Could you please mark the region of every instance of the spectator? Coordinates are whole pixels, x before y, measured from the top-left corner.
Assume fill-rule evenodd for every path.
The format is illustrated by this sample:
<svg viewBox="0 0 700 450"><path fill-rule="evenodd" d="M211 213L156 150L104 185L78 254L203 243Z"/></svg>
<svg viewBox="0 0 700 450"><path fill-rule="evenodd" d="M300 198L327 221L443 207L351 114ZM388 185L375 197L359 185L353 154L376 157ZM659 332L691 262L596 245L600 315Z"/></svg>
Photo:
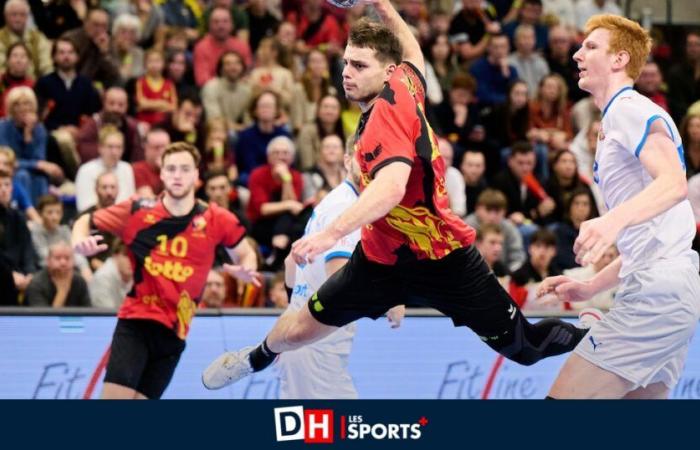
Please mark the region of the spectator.
<svg viewBox="0 0 700 450"><path fill-rule="evenodd" d="M686 176L689 178L700 172L700 115L687 115L681 123L680 132L683 144L686 168Z"/></svg>
<svg viewBox="0 0 700 450"><path fill-rule="evenodd" d="M124 299L133 286L133 268L129 258L127 248L121 240L115 239L110 250L111 255L99 269L95 272L93 277L88 283L89 294L91 299L92 306L102 308L118 309L122 304Z"/></svg>
<svg viewBox="0 0 700 450"><path fill-rule="evenodd" d="M578 87L579 71L576 63L573 58L576 48L573 47L574 41L570 29L560 25L556 25L549 29L549 45L546 54L546 60L551 72L561 75L567 84L568 92L568 97L571 102L576 102L588 94Z"/></svg>
<svg viewBox="0 0 700 450"><path fill-rule="evenodd" d="M32 242L37 255L40 267L45 267L49 250L51 246L59 242L70 242L71 238L71 230L67 225L61 224L63 217L63 205L60 199L56 196L52 194L48 194L41 197L38 202L37 208L42 220L40 224L33 226L31 230ZM78 269L85 280L88 281L92 278L92 272L89 266L86 258L80 255L76 255L75 262Z"/></svg>
<svg viewBox="0 0 700 450"><path fill-rule="evenodd" d="M252 51L256 51L263 38L273 36L277 30L280 23L279 19L270 12L268 5L269 2L265 0L249 0L247 8L245 11L250 27L250 44Z"/></svg>
<svg viewBox="0 0 700 450"><path fill-rule="evenodd" d="M118 61L111 54L111 39L109 33L109 13L103 9L96 8L90 10L82 27L65 33L64 37L74 43L76 50L79 55L77 65L80 74L95 82L99 83L106 88L120 84L121 80Z"/></svg>
<svg viewBox="0 0 700 450"><path fill-rule="evenodd" d="M260 245L271 247L272 251L269 264L273 269L281 266L292 242L302 235L304 223L301 213L305 208L301 201L303 189L302 175L297 171L291 168L295 151L293 142L287 136L278 136L270 141L267 148L268 163L257 168L251 173L249 185L250 191L250 201L248 205L247 214L252 224L252 235Z"/></svg>
<svg viewBox="0 0 700 450"><path fill-rule="evenodd" d="M543 9L542 0L523 0L519 12L517 19L503 25L503 33L507 35L511 43L515 43L515 32L519 25L530 25L534 27L535 35L535 47L537 51L542 52L546 49L548 42L548 28L541 22Z"/></svg>
<svg viewBox="0 0 700 450"><path fill-rule="evenodd" d="M168 50L166 53L166 69L165 78L169 79L175 84L178 99L198 97L200 91L196 86L194 80L194 73L191 64L187 57L185 50Z"/></svg>
<svg viewBox="0 0 700 450"><path fill-rule="evenodd" d="M256 67L250 72L249 81L251 86L255 87L257 93L263 90L269 90L275 92L282 101L282 106L286 112L291 110L293 94L296 88L294 77L291 71L280 64L284 49L279 42L274 38L264 38L258 47L256 54ZM301 126L301 122L303 118L299 118L294 125Z"/></svg>
<svg viewBox="0 0 700 450"><path fill-rule="evenodd" d="M66 242L58 242L49 248L46 260L46 267L40 270L32 279L27 288L25 301L28 306L49 307L57 308L68 307L90 307L90 300L86 282L74 271L74 256L72 247Z"/></svg>
<svg viewBox="0 0 700 450"><path fill-rule="evenodd" d="M269 282L268 297L268 306L280 309L286 309L289 304L289 300L284 280L284 272L277 272Z"/></svg>
<svg viewBox="0 0 700 450"><path fill-rule="evenodd" d="M142 48L138 44L141 39L141 33L142 25L139 17L129 14L120 14L115 20L112 26L112 34L113 38L111 51L113 59L119 62L120 74L120 78L125 81L142 76L144 72L144 53Z"/></svg>
<svg viewBox="0 0 700 450"><path fill-rule="evenodd" d="M578 0L575 7L576 23L577 29L580 31L584 31L585 23L593 16L599 14L611 14L621 16L623 11L621 9L614 0Z"/></svg>
<svg viewBox="0 0 700 450"><path fill-rule="evenodd" d="M543 14L545 21L547 17L558 20L559 25L555 26L562 26L569 30L574 31L576 30L575 2L571 0L542 0ZM551 35L554 28L549 28L549 37L550 47L552 42Z"/></svg>
<svg viewBox="0 0 700 450"><path fill-rule="evenodd" d="M234 160L234 155L227 130L226 122L220 118L216 118L208 120L206 128L206 137L205 150L200 163L200 172L204 173L213 170L222 170L226 171L231 182L235 182L238 177L238 170Z"/></svg>
<svg viewBox="0 0 700 450"><path fill-rule="evenodd" d="M170 28L174 28L183 29L188 42L192 42L199 38L200 34L199 30L203 27L203 13L200 5L198 2L187 0L157 0L157 4L163 14L164 24Z"/></svg>
<svg viewBox="0 0 700 450"><path fill-rule="evenodd" d="M296 13L292 13L285 18L296 25L297 31L297 38L303 41L308 48L314 48L322 45L326 46L328 53L332 55L338 55L342 53L341 49L345 41L346 37L336 18L330 14L323 8L324 0L308 0L303 2L301 14Z"/></svg>
<svg viewBox="0 0 700 450"><path fill-rule="evenodd" d="M201 297L200 308L222 308L227 297L225 275L222 271L212 268L208 274L204 290Z"/></svg>
<svg viewBox="0 0 700 450"><path fill-rule="evenodd" d="M570 106L568 100L566 84L559 74L550 74L543 78L540 82L536 97L530 104L531 133L537 142L548 145L550 149L565 148L567 143L573 138L573 132Z"/></svg>
<svg viewBox="0 0 700 450"><path fill-rule="evenodd" d="M183 141L194 145L198 148L205 148L205 143L206 135L202 121L202 106L198 97L195 96L191 97L178 97L178 108L172 113L168 115L164 121L155 126L163 129L170 135L171 142Z"/></svg>
<svg viewBox="0 0 700 450"><path fill-rule="evenodd" d="M128 107L128 100L127 93L122 87L111 87L105 92L103 110L83 119L78 131L77 148L81 161L86 162L98 157L98 135L101 128L107 125L112 125L121 131L125 138L124 152L121 159L128 163L143 160L143 151L137 121L133 118L127 115Z"/></svg>
<svg viewBox="0 0 700 450"><path fill-rule="evenodd" d="M580 176L584 178L586 183L590 185L594 178L594 166L596 149L601 125L599 118L590 123L588 127L580 131L573 140L570 148L576 159L576 163Z"/></svg>
<svg viewBox="0 0 700 450"><path fill-rule="evenodd" d="M40 3L32 0L30 7L34 4L39 3L39 8L32 7L32 14L37 25L37 27L45 33L48 39L54 40L58 38L65 32L82 26L87 10L86 2L79 1L69 2L62 0L50 0Z"/></svg>
<svg viewBox="0 0 700 450"><path fill-rule="evenodd" d="M12 284L5 275L2 285L9 289L1 294L2 304L17 305L18 294L24 292L32 279L32 275L37 268L37 258L31 241L31 237L25 217L19 212L10 206L12 195L12 177L10 173L0 169L0 274L12 273Z"/></svg>
<svg viewBox="0 0 700 450"><path fill-rule="evenodd" d="M303 174L303 193L302 198L306 201L315 204L321 201L324 196L345 180L346 173L344 165L344 142L338 135L328 135L322 139L321 144L320 156L315 166Z"/></svg>
<svg viewBox="0 0 700 450"><path fill-rule="evenodd" d="M254 120L252 125L240 132L235 151L236 155L235 159L239 170L239 181L243 186L248 185L248 178L254 169L265 164L268 158L267 153L268 144L276 137L283 136L291 138L289 132L283 127L278 125L277 121L282 117L282 109L278 95L271 91L263 91L255 97L251 104L250 113Z"/></svg>
<svg viewBox="0 0 700 450"><path fill-rule="evenodd" d="M596 216L596 212L594 208L595 203L591 191L582 187L573 191L567 199L563 220L553 223L550 227L557 239L557 255L555 261L558 267L562 269L568 269L580 266L576 261L576 257L573 250L574 244L579 234L580 228L582 223Z"/></svg>
<svg viewBox="0 0 700 450"><path fill-rule="evenodd" d="M230 11L224 8L215 8L212 11L209 21L209 31L195 46L193 55L195 71L195 79L197 86L202 86L208 81L216 76L216 66L218 61L222 54L229 50L237 51L244 59L246 65L251 67L252 61L252 54L248 43L232 36L233 31L233 26Z"/></svg>
<svg viewBox="0 0 700 450"><path fill-rule="evenodd" d="M301 127L315 120L317 113L317 106L322 99L327 96L337 96L337 91L333 85L330 76L328 60L325 54L317 49L313 49L308 54L306 58L306 68L301 77L302 97L301 102L303 106L302 122Z"/></svg>
<svg viewBox="0 0 700 450"><path fill-rule="evenodd" d="M537 91L538 86L540 82L550 71L549 67L545 59L539 54L535 52L535 29L532 25L522 24L515 29L515 51L509 56L508 60L509 64L516 68L519 78L527 83L529 92L534 95Z"/></svg>
<svg viewBox="0 0 700 450"><path fill-rule="evenodd" d="M484 175L485 171L485 159L483 153L469 149L463 154L460 166L460 171L463 176L465 184L465 189L467 204L467 209L466 214L470 214L474 212L477 199L480 194L487 186Z"/></svg>
<svg viewBox="0 0 700 450"><path fill-rule="evenodd" d="M428 85L427 94L431 104L435 105L442 102L444 94L450 89L453 79L460 70L453 54L448 35L445 33L441 34L436 34L430 39L426 45L428 51L426 55L428 62L426 65L426 81Z"/></svg>
<svg viewBox="0 0 700 450"><path fill-rule="evenodd" d="M692 30L686 35L685 52L685 60L674 65L669 70L667 78L667 82L669 89L667 97L673 120L677 123L684 117L689 106L696 101L700 99L700 30Z"/></svg>
<svg viewBox="0 0 700 450"><path fill-rule="evenodd" d="M164 22L164 16L163 12L159 6L149 0L131 0L127 12L138 17L141 24L140 38L137 44L142 48L149 48L154 44L157 33L163 28Z"/></svg>
<svg viewBox="0 0 700 450"><path fill-rule="evenodd" d="M492 178L501 168L501 154L503 149L511 147L515 142L528 140L528 133L531 127L527 85L524 81L518 80L510 85L506 101L496 105L486 113L483 120L487 139L486 144L486 170L488 178Z"/></svg>
<svg viewBox="0 0 700 450"><path fill-rule="evenodd" d="M205 28L204 31L208 31L209 18L214 8L223 8L229 10L233 21L236 37L246 42L250 42L250 23L248 14L242 5L236 3L243 3L233 0L211 0L208 4L208 9L204 12L202 21Z"/></svg>
<svg viewBox="0 0 700 450"><path fill-rule="evenodd" d="M477 89L476 80L470 74L460 73L453 78L449 93L442 103L435 108L435 114L438 118L437 132L453 144L459 146L460 150L477 146L483 139L483 128L479 122L479 116L474 94Z"/></svg>
<svg viewBox="0 0 700 450"><path fill-rule="evenodd" d="M46 161L47 155L47 131L37 116L37 98L30 87L17 87L10 92L6 98L5 108L8 115L6 119L0 120L0 145L10 147L15 153L19 165L15 175L24 188L31 196L33 202L48 191L49 178L59 183L64 177L62 169L56 164Z"/></svg>
<svg viewBox="0 0 700 450"><path fill-rule="evenodd" d="M37 80L35 87L41 111L40 116L44 118L44 123L49 132L65 126L64 130L73 135L77 135L77 128L83 116L89 116L100 110L101 106L98 92L94 88L90 79L76 72L76 66L78 59L76 48L72 41L64 38L60 38L55 41L52 54L55 71Z"/></svg>
<svg viewBox="0 0 700 450"><path fill-rule="evenodd" d="M688 198L692 207L695 219L700 228L700 174L696 174L688 180Z"/></svg>
<svg viewBox="0 0 700 450"><path fill-rule="evenodd" d="M132 167L134 176L135 187L138 195L148 198L154 198L162 192L163 188L163 184L160 178L160 167L162 155L165 149L171 142L168 133L159 128L151 128L144 138L144 160L139 161L132 163Z"/></svg>
<svg viewBox="0 0 700 450"><path fill-rule="evenodd" d="M515 143L508 159L507 167L495 177L493 186L505 194L508 205L508 218L517 226L525 238L535 230L529 225L528 221L543 220L553 211L556 206L555 202L548 196L533 174L536 160L532 145L526 142Z"/></svg>
<svg viewBox="0 0 700 450"><path fill-rule="evenodd" d="M476 202L475 212L466 217L465 222L477 230L482 229L486 226L498 226L502 237L502 250L500 253L500 260L508 274L522 266L526 259L522 238L516 227L505 217L507 209L507 201L505 196L499 191L492 189L485 189L479 196Z"/></svg>
<svg viewBox="0 0 700 450"><path fill-rule="evenodd" d="M53 64L51 58L51 44L44 34L36 28L31 28L27 25L30 14L29 6L26 0L8 0L4 5L5 26L0 29L0 67L6 67L6 56L9 60L8 51L13 44L20 42L24 43L29 60L27 73L28 77L36 79L53 71Z"/></svg>
<svg viewBox="0 0 700 450"><path fill-rule="evenodd" d="M619 256L616 246L612 245L604 252L602 257L595 263L584 267L580 267L564 270L564 275L576 280L585 282L591 279L609 264ZM585 308L597 308L606 311L613 307L614 299L618 286L613 287L598 293L588 300L580 302L571 302L570 307L575 310L581 310Z"/></svg>
<svg viewBox="0 0 700 450"><path fill-rule="evenodd" d="M252 91L249 83L243 81L242 77L247 70L242 56L234 51L226 51L220 58L217 69L217 77L210 80L204 85L201 95L206 115L209 119L221 118L225 120L230 133L236 133L244 128L246 120L245 115L250 105L252 98Z"/></svg>
<svg viewBox="0 0 700 450"><path fill-rule="evenodd" d="M117 176L119 191L116 201L120 202L127 199L135 193L134 175L131 165L121 160L124 147L124 135L113 126L108 125L102 128L99 133L99 157L92 160L82 165L78 171L76 178L76 194L77 210L81 212L97 204L97 196L93 188L99 175L106 171L112 172Z"/></svg>
<svg viewBox="0 0 700 450"><path fill-rule="evenodd" d="M445 165L445 185L449 199L450 207L455 214L462 218L466 217L467 206L466 191L466 187L464 179L459 170L453 166L454 151L450 142L442 138L438 138L438 148Z"/></svg>
<svg viewBox="0 0 700 450"><path fill-rule="evenodd" d="M35 223L41 223L41 218L36 210L29 194L14 176L17 164L16 156L13 150L5 146L0 146L0 169L9 173L12 177L12 197L10 205L13 208L23 213L30 220Z"/></svg>
<svg viewBox="0 0 700 450"><path fill-rule="evenodd" d="M495 8L490 3L479 0L462 0L462 8L452 19L449 26L449 39L456 47L460 60L470 62L483 56L489 43L489 33L494 35L500 32L500 25L497 20L497 13Z"/></svg>
<svg viewBox="0 0 700 450"><path fill-rule="evenodd" d="M4 117L6 113L5 108L6 97L13 88L23 86L33 88L35 80L28 75L30 56L28 49L23 42L18 42L9 46L6 53L6 63L5 70L0 77L0 117Z"/></svg>
<svg viewBox="0 0 700 450"><path fill-rule="evenodd" d="M503 35L494 35L490 39L487 49L487 55L474 63L469 71L477 79L477 97L480 107L489 106L500 103L505 101L508 88L509 85L518 79L517 69L508 63L509 47L509 42L507 36Z"/></svg>
<svg viewBox="0 0 700 450"><path fill-rule="evenodd" d="M168 113L172 113L177 107L178 102L176 89L173 82L163 76L164 60L162 53L156 50L149 50L145 55L146 73L136 81L136 118L139 122L143 122L151 126L162 122Z"/></svg>
<svg viewBox="0 0 700 450"><path fill-rule="evenodd" d="M654 61L647 61L643 67L638 78L635 83L635 89L642 94L649 98L658 105L668 112L670 112L666 96L662 89L664 82L660 68Z"/></svg>
<svg viewBox="0 0 700 450"><path fill-rule="evenodd" d="M216 169L207 173L204 179L204 188L206 196L209 202L212 202L236 215L240 223L249 231L251 227L247 217L242 211L240 202L236 190L234 189L226 171Z"/></svg>
<svg viewBox="0 0 700 450"><path fill-rule="evenodd" d="M326 95L320 99L316 112L316 117L313 123L305 124L298 133L297 142L299 153L299 164L302 170L308 170L312 168L319 159L322 139L330 135L338 135L345 143L345 135L342 124L341 117L341 104L337 97L333 95Z"/></svg>
<svg viewBox="0 0 700 450"><path fill-rule="evenodd" d="M478 228L476 238L475 245L485 262L497 278L504 288L508 288L509 278L509 270L503 265L502 260L504 237L502 229L499 225L489 224L485 224Z"/></svg>
<svg viewBox="0 0 700 450"><path fill-rule="evenodd" d="M555 259L557 250L556 237L551 231L543 228L536 231L531 237L531 241L528 247L529 256L525 263L517 270L512 273L509 289L509 293L515 302L523 309L546 309L543 304L535 301L537 288L544 278L563 274L556 264ZM555 309L562 309L557 303Z"/></svg>
<svg viewBox="0 0 700 450"><path fill-rule="evenodd" d="M576 158L572 151L568 150L560 150L553 155L550 164L551 165L550 176L545 185L545 190L549 196L554 200L556 206L552 213L547 217L547 222L559 222L565 219L567 212L567 205L572 195L578 190L582 190L593 196L589 185L579 177L577 162ZM591 213L591 217L597 217L599 214L594 202L590 205Z"/></svg>
<svg viewBox="0 0 700 450"><path fill-rule="evenodd" d="M119 183L116 175L110 171L105 171L96 178L94 189L97 200L97 204L89 208L78 215L78 218L85 214L90 214L99 209L108 207L114 205L119 194ZM89 258L90 267L94 271L98 270L111 254L112 248L116 237L111 234L103 232L98 233L102 238L102 242L108 249Z"/></svg>

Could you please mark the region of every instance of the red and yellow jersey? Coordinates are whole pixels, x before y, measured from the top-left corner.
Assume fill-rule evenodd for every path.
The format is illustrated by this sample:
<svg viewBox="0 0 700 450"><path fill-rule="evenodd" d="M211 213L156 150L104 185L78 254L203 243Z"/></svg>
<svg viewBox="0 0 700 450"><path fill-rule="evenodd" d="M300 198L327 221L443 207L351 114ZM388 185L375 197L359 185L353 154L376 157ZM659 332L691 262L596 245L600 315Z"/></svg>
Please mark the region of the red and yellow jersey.
<svg viewBox="0 0 700 450"><path fill-rule="evenodd" d="M92 225L99 230L112 233L122 239L129 249L129 255L134 271L134 287L128 294L118 314L118 318L155 320L170 328L184 341L205 285L207 275L213 264L216 246L220 244L230 248L235 246L245 237L245 229L232 213L216 205L197 202L191 212L184 216L174 216L169 213L161 201L131 199L108 208L96 210L92 215Z"/></svg>
<svg viewBox="0 0 700 450"><path fill-rule="evenodd" d="M412 167L404 198L386 216L363 228L361 241L364 252L371 261L389 265L424 259L441 259L454 250L472 244L475 238L475 231L450 210L445 183L445 164L439 152L435 135L425 117L425 82L422 76L412 64L404 62L397 68L371 108L363 114L357 131L356 154L361 170L361 188L365 188L381 168L393 162L404 162Z"/></svg>

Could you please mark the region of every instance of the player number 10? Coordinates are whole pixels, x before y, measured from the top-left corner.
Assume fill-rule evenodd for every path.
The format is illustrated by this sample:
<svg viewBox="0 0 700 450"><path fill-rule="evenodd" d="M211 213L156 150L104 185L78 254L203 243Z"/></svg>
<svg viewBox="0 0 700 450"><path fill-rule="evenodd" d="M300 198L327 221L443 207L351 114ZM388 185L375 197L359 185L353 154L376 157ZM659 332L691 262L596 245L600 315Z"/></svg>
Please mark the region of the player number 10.
<svg viewBox="0 0 700 450"><path fill-rule="evenodd" d="M170 254L176 257L182 258L186 256L188 248L188 243L186 239L181 236L176 236L172 241L170 247ZM168 239L167 235L160 235L156 238L160 245L159 249L161 253L167 254L168 252L167 245Z"/></svg>

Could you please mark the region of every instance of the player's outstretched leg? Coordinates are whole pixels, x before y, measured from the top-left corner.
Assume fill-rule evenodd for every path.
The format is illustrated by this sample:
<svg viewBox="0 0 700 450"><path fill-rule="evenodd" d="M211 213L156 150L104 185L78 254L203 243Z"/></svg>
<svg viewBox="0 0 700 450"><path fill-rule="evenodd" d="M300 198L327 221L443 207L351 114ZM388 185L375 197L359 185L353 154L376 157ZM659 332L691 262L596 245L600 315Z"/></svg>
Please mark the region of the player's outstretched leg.
<svg viewBox="0 0 700 450"><path fill-rule="evenodd" d="M338 327L323 325L311 315L308 308L305 307L298 311L287 310L278 320L266 338L261 344L256 347L250 346L237 351L227 352L221 355L206 368L202 376L202 382L207 389L219 389L232 384L250 374L264 369L270 365L281 352L293 350L321 339L335 331Z"/></svg>

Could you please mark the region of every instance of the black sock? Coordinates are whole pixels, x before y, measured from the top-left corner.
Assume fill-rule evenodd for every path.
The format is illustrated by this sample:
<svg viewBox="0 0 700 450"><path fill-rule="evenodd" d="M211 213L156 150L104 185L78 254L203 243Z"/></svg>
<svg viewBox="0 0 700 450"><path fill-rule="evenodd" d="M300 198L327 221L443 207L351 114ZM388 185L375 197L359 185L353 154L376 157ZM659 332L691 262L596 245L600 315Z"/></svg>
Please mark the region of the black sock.
<svg viewBox="0 0 700 450"><path fill-rule="evenodd" d="M271 351L268 346L267 347L266 338L261 344L250 353L249 358L252 368L254 372L258 372L266 368L273 363L278 354Z"/></svg>

